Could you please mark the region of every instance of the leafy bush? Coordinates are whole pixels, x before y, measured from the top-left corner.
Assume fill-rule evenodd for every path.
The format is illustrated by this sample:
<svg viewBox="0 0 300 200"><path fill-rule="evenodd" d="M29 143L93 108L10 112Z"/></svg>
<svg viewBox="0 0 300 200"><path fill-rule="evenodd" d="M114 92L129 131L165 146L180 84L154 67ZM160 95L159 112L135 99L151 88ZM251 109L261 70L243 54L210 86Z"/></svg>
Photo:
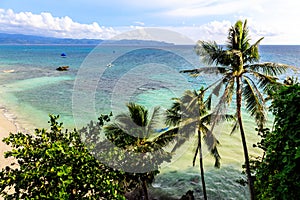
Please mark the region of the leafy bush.
<svg viewBox="0 0 300 200"><path fill-rule="evenodd" d="M88 150L81 141L79 131L63 131L62 124L57 122L58 116L54 116L50 115L50 130L40 129L36 129L34 134L25 134L23 133L11 134L3 140L6 144L11 146L12 150L5 153L5 157L14 157L17 162L5 168L0 171L0 194L7 199L125 199L123 187L121 187L124 173L112 169L99 162ZM97 130L101 129L106 119L100 118L100 122L93 126ZM15 192L9 193L6 191L11 188Z"/></svg>
<svg viewBox="0 0 300 200"><path fill-rule="evenodd" d="M264 156L261 162L255 162L256 179L255 183L255 187L257 199L287 199L298 199L300 195L300 126L299 128L300 120L300 88L299 84L288 86L283 86L271 96L273 100L271 108L272 111L275 116L275 126L273 131L264 130L262 134L262 139L260 143L258 143L258 147L264 150Z"/></svg>

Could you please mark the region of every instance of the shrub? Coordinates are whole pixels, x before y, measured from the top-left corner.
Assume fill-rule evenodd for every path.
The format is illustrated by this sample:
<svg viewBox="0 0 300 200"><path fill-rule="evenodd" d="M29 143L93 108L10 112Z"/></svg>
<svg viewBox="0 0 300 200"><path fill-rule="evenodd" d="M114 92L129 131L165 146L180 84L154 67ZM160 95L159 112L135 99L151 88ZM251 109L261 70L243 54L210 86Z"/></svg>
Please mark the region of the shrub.
<svg viewBox="0 0 300 200"><path fill-rule="evenodd" d="M274 130L270 132L271 131L264 130L261 141L257 146L264 150L264 156L260 162L254 162L256 166L254 167L256 174L255 188L257 199L278 199L282 200L293 199L298 199L300 195L300 126L299 128L300 120L300 87L298 83L290 86L282 86L272 97L273 100L271 109L275 117L275 123Z"/></svg>
<svg viewBox="0 0 300 200"><path fill-rule="evenodd" d="M112 169L104 165L91 154L81 141L79 131L75 130L71 131L63 131L62 123L57 122L58 116L54 116L50 115L50 130L42 129L35 129L34 134L25 134L20 132L16 134L11 134L3 140L6 144L11 146L12 150L5 153L5 157L14 157L17 163L13 163L0 171L0 195L7 199L125 199L123 187L121 187L124 173ZM99 118L100 122L95 126L99 130L107 118ZM11 188L15 192L9 193L6 191Z"/></svg>

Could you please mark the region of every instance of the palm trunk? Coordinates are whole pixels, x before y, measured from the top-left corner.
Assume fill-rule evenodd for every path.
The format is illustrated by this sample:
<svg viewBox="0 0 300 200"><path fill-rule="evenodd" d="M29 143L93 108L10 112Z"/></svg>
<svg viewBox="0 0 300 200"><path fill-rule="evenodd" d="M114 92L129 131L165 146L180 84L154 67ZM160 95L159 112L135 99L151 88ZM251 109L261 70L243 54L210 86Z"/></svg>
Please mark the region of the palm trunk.
<svg viewBox="0 0 300 200"><path fill-rule="evenodd" d="M142 186L145 199L145 200L149 200L148 194L147 185L145 180L142 180Z"/></svg>
<svg viewBox="0 0 300 200"><path fill-rule="evenodd" d="M241 136L244 154L246 168L246 172L247 176L250 195L251 200L254 200L254 191L252 179L250 170L250 166L248 153L247 146L244 129L242 123L242 116L241 112L242 96L241 82L241 78L240 77L236 77L237 86L236 91L236 98L237 108L237 112L238 124L239 122Z"/></svg>
<svg viewBox="0 0 300 200"><path fill-rule="evenodd" d="M198 141L199 155L200 159L199 157L200 163L200 170L201 176L202 186L204 198L204 200L207 200L207 196L205 182L204 176L203 161L202 149L201 142L201 134L199 129L198 131Z"/></svg>

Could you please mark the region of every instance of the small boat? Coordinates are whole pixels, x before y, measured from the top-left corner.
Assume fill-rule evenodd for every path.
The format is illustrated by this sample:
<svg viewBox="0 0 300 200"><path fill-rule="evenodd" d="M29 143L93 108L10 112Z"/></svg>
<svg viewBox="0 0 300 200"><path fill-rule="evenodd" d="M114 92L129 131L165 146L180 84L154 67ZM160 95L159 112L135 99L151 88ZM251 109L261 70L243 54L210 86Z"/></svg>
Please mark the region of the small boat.
<svg viewBox="0 0 300 200"><path fill-rule="evenodd" d="M107 64L107 67L110 67L115 66L111 63Z"/></svg>
<svg viewBox="0 0 300 200"><path fill-rule="evenodd" d="M65 53L61 53L61 57L65 58L67 55Z"/></svg>
<svg viewBox="0 0 300 200"><path fill-rule="evenodd" d="M15 71L16 70L11 69L13 70L3 70L4 73L11 73Z"/></svg>

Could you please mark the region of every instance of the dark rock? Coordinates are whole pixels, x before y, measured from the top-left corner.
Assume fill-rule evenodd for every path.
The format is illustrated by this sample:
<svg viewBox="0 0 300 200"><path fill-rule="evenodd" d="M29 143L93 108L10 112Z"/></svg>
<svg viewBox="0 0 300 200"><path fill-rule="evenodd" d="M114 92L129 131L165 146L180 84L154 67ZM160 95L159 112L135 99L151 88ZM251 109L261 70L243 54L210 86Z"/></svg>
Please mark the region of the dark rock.
<svg viewBox="0 0 300 200"><path fill-rule="evenodd" d="M193 191L189 190L190 191L186 191L188 192L179 199L181 200L195 200L193 193Z"/></svg>
<svg viewBox="0 0 300 200"><path fill-rule="evenodd" d="M58 71L67 71L69 68L69 66L61 66L55 69Z"/></svg>

